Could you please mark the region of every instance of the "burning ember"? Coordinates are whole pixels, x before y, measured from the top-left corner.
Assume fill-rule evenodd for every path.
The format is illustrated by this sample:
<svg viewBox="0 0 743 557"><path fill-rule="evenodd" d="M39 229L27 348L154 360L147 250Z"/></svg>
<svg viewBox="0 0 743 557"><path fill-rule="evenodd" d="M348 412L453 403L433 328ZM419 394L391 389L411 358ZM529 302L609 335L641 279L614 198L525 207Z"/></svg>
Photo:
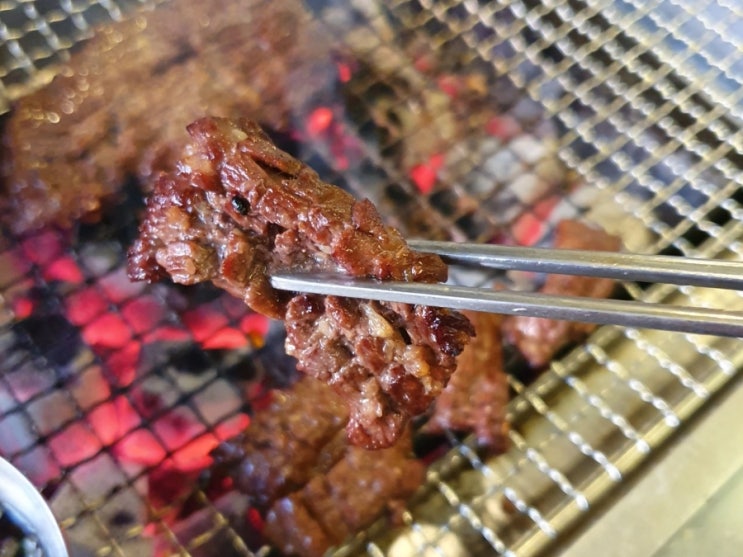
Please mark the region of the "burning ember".
<svg viewBox="0 0 743 557"><path fill-rule="evenodd" d="M444 156L441 154L434 154L429 158L427 162L416 165L410 170L410 175L411 179L421 193L425 195L431 193L438 178L438 173L444 163Z"/></svg>
<svg viewBox="0 0 743 557"><path fill-rule="evenodd" d="M132 283L125 276L121 246L107 245L92 259L70 255L70 237L55 230L45 230L27 238L15 248L1 254L5 264L0 273L13 323L1 336L6 357L0 367L0 453L21 467L36 486L68 497L73 484L58 483L69 472L95 466L106 468L113 458L117 468L128 471L136 487L135 507L162 522L162 508L173 520L181 511L171 509L174 489L181 500L193 492L195 478L212 463L209 454L219 443L245 429L249 422L241 391L217 375L224 353L246 354L261 347L269 330L269 321L221 294L213 292L205 299L191 298L188 291L176 293ZM99 474L91 471L86 478L75 474L75 484L87 497L108 497L109 482L92 482ZM202 357L196 361L179 361L179 355L195 344ZM119 512L140 514L128 508ZM53 508L60 508L52 497Z"/></svg>
<svg viewBox="0 0 743 557"><path fill-rule="evenodd" d="M14 461L50 498L58 517L76 517L66 528L70 542L93 553L115 541L132 554L169 554L182 550L180 538L191 540L214 526L213 506L246 529L241 539L260 544L261 516L235 494L210 499L196 487L212 461L209 453L220 443L247 428L252 410L268 404L267 388L288 383L294 372L292 363L286 364L280 343L267 343L273 324L230 297L208 288L130 283L124 269L124 254L138 206L119 208L100 225L68 232L50 228L33 233L0 252L0 279L5 305L0 310L0 338L5 358L0 364L0 454ZM413 67L365 63L346 57L334 61L340 93L336 99L319 99L284 138L303 147L299 157L316 159L318 171L329 173L362 195L372 197L409 230L476 240L533 245L546 242L557 218L571 218L581 205L564 194L580 190L544 143L554 130L523 123L532 121L528 106L517 106L520 117L502 113L485 75L463 75L442 66L428 52L415 57ZM144 526L149 539L130 534L134 526ZM442 445L428 453L429 462L447 449ZM231 486L216 486L221 496Z"/></svg>

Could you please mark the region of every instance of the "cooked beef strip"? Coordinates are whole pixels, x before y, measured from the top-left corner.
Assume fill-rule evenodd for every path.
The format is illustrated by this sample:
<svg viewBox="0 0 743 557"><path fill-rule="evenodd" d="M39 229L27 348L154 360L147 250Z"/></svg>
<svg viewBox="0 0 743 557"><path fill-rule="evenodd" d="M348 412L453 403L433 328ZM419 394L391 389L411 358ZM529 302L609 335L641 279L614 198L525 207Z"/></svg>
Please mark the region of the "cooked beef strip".
<svg viewBox="0 0 743 557"><path fill-rule="evenodd" d="M380 516L385 509L404 502L423 481L424 465L412 457L410 427L406 428L394 447L373 452L349 445L343 429L348 419L348 413L340 397L328 386L306 375L285 391L272 391L270 404L255 413L249 426L242 434L223 443L212 452L215 475L232 477L236 489L250 496L250 503L266 513L265 537L286 554L308 556L321 555L332 545L339 543Z"/></svg>
<svg viewBox="0 0 743 557"><path fill-rule="evenodd" d="M304 377L284 391L275 390L270 393L271 401L268 406L255 413L248 428L240 435L221 444L212 452L216 474L231 477L234 481L235 488L249 496L252 504L257 507L266 509L278 498L288 494L305 485L314 475L325 472L342 456L347 446L344 431L348 418L348 413L342 401L333 391L321 382L309 377Z"/></svg>
<svg viewBox="0 0 743 557"><path fill-rule="evenodd" d="M572 322L524 316L509 316L504 321L504 333L508 341L515 344L533 367L542 367L548 364L557 352L568 344L582 340L596 328L597 324ZM564 220L557 223L554 248L584 250L617 251L621 248L621 242L619 238L575 220ZM611 296L616 283L610 279L551 274L547 278L540 292L547 294L600 298Z"/></svg>
<svg viewBox="0 0 743 557"><path fill-rule="evenodd" d="M473 324L477 336L464 350L458 359L457 367L446 388L436 400L433 412L425 427L428 432L439 433L446 429L461 432L474 432L479 445L493 452L502 452L507 448L508 423L506 419L506 412L509 396L507 377L503 367L502 342L501 330L503 317L495 314L478 312L463 312Z"/></svg>
<svg viewBox="0 0 743 557"><path fill-rule="evenodd" d="M307 557L322 556L331 546L339 544L350 535L369 525L387 510L394 511L395 507L409 498L422 482L425 470L421 462L411 458L411 435L409 427L395 446L372 453L358 447L349 447L343 457L327 473L313 477L302 489L275 502L266 517L264 534L272 544L286 554Z"/></svg>
<svg viewBox="0 0 743 557"><path fill-rule="evenodd" d="M352 401L352 409L347 431L352 443L366 447L390 446L407 421L408 415L422 414L435 396L444 388L456 361L446 355L446 345L457 338L465 323L459 314L453 319L436 308L351 300L341 298L299 295L291 300L287 314L287 351L303 362L312 362L312 375L331 385L347 400Z"/></svg>
<svg viewBox="0 0 743 557"><path fill-rule="evenodd" d="M301 493L295 493L276 502L269 515L264 532L267 537L283 555L292 556L315 557L322 557L333 543L303 503Z"/></svg>
<svg viewBox="0 0 743 557"><path fill-rule="evenodd" d="M106 201L112 201L128 175L138 176L144 183L159 171L172 169L185 144L184 127L205 113L228 117L251 116L276 129L286 129L292 116L302 119L307 107L323 91L334 86L336 74L329 51L329 38L318 30L299 0L207 0L198 2L170 2L153 10L140 10L127 19L102 27L70 60L50 84L17 101L3 135L4 218L16 233L50 224L68 226L80 217L93 218Z"/></svg>
<svg viewBox="0 0 743 557"><path fill-rule="evenodd" d="M445 386L455 366L457 357L474 333L470 322L458 312L428 307L292 294L273 290L268 277L273 268L336 271L379 279L430 282L445 280L448 269L437 256L412 252L398 231L385 225L369 200L358 201L339 188L322 182L314 171L275 147L257 124L245 120L235 121L219 118L204 118L187 127L192 138L177 172L160 176L150 197L139 237L130 251L130 278L153 281L169 276L175 281L187 285L209 280L244 300L252 309L287 322L287 352L297 357L299 369L333 386L349 405L348 435L351 442L371 449L391 446L403 430L409 416L423 412Z"/></svg>

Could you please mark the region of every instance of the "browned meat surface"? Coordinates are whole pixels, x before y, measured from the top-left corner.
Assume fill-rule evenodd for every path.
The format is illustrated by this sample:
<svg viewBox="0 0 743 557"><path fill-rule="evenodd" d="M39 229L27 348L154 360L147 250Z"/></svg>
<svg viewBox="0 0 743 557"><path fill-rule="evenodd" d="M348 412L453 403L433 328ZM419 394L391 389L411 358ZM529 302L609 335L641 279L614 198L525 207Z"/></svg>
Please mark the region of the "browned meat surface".
<svg viewBox="0 0 743 557"><path fill-rule="evenodd" d="M385 511L403 503L423 481L424 465L412 457L410 428L405 428L402 436L393 447L372 452L348 445L343 429L348 419L348 414L342 401L328 386L312 378L304 377L284 392L274 391L271 403L254 415L250 425L241 435L222 444L213 452L215 473L233 478L236 489L250 496L252 504L266 512L265 536L286 554L307 556L322 555L327 549L380 517Z"/></svg>
<svg viewBox="0 0 743 557"><path fill-rule="evenodd" d="M549 363L555 354L568 343L580 341L593 331L598 325L523 316L506 317L504 324L504 332L508 340L517 346L533 367L541 367ZM621 247L620 239L574 220L563 220L557 224L554 247L564 249L611 251L618 251ZM560 275L549 275L540 291L546 294L601 298L610 296L616 284L613 280L587 277Z"/></svg>
<svg viewBox="0 0 743 557"><path fill-rule="evenodd" d="M469 324L458 314L445 313L435 308L361 301L338 298L300 295L290 302L287 314L287 351L303 362L312 362L312 375L331 385L347 400L353 401L348 428L349 439L355 444L370 448L391 445L407 421L407 416L423 413L446 384L456 362L450 355L460 349L462 331L468 331Z"/></svg>
<svg viewBox="0 0 743 557"><path fill-rule="evenodd" d="M464 350L458 360L457 367L449 383L441 395L436 400L433 413L426 425L426 430L430 432L440 432L446 429L465 432L474 432L479 444L494 452L503 452L507 447L508 422L506 420L506 409L509 398L507 377L503 368L501 325L503 317L495 314L474 312L464 312L473 324L477 336Z"/></svg>
<svg viewBox="0 0 743 557"><path fill-rule="evenodd" d="M333 543L303 503L301 493L295 493L278 501L271 510L265 528L265 535L284 554L290 556L322 557Z"/></svg>
<svg viewBox="0 0 743 557"><path fill-rule="evenodd" d="M287 352L297 357L300 369L332 386L349 405L348 435L352 443L370 448L390 447L401 433L409 416L423 412L444 388L456 364L456 357L474 334L470 322L459 313L442 309L281 293L271 288L268 276L272 269L342 270L353 276L428 282L444 280L448 269L438 257L411 251L398 231L384 225L377 211L369 201L358 201L343 190L320 181L316 173L272 144L255 123L208 117L188 126L193 140L176 172L161 176L148 200L146 216L140 228L140 236L130 251L130 277L150 281L170 276L176 282L187 284L210 281L243 299L252 309L287 321Z"/></svg>
<svg viewBox="0 0 743 557"><path fill-rule="evenodd" d="M274 546L286 554L307 557L322 556L329 547L339 544L350 535L369 525L386 511L392 511L413 494L423 480L424 468L422 463L411 458L410 434L409 429L394 447L372 453L357 447L349 447L343 457L326 474L316 476L302 489L276 502L266 516L265 535Z"/></svg>
<svg viewBox="0 0 743 557"><path fill-rule="evenodd" d="M323 383L308 377L300 380L285 391L273 391L270 404L254 415L249 427L239 436L219 446L212 453L216 469L221 474L231 477L237 489L250 496L252 504L258 507L267 508L277 499L305 485L313 475L327 471L343 454L347 447L344 431L348 418L348 413L340 398Z"/></svg>
<svg viewBox="0 0 743 557"><path fill-rule="evenodd" d="M49 85L19 100L10 117L4 135L3 174L6 221L17 233L53 222L65 226L82 216L94 217L104 200L111 198L130 174L145 180L158 171L171 169L185 142L184 127L201 115L251 116L277 129L285 129L292 114L300 113L318 92L329 86L334 76L326 37L315 28L299 0L208 0L197 2L174 1L121 22L102 27Z"/></svg>

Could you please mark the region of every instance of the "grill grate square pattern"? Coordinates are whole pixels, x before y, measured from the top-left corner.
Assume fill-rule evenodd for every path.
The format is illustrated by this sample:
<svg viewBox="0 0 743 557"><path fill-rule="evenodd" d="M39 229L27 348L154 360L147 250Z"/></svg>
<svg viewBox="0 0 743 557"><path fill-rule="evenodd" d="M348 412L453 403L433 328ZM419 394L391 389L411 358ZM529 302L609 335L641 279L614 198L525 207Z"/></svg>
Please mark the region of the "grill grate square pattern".
<svg viewBox="0 0 743 557"><path fill-rule="evenodd" d="M743 11L733 0L700 3L689 0L394 0L384 3L307 0L312 20L334 37L345 98L321 109L344 112L338 135L318 135L301 144L300 156L326 179L372 199L389 219L409 234L440 238L548 244L558 219L580 217L621 236L627 251L738 259L743 252L742 168L743 64L739 32ZM103 555L267 555L243 496L230 492L215 499L202 481L210 447L243 429L269 387L289 384L293 365L282 353L280 328L210 288L130 284L124 273L124 254L136 225L134 203L131 213L105 216L103 222L66 231L49 228L20 237L3 232L0 251L0 453L24 472L46 495L73 549ZM740 370L742 350L738 340L603 327L532 381L517 358L509 359L511 447L507 453L485 459L471 441L450 434L434 449L424 486L393 529L380 522L336 550L337 555L536 555L559 544L560 535L585 518ZM153 6L133 0L10 0L0 3L0 111L9 111L14 100L47 83L96 26ZM625 295L640 300L743 309L741 294L696 288L626 283ZM533 288L535 277L513 274L485 277L464 272L453 275L456 282L478 284L495 281Z"/></svg>

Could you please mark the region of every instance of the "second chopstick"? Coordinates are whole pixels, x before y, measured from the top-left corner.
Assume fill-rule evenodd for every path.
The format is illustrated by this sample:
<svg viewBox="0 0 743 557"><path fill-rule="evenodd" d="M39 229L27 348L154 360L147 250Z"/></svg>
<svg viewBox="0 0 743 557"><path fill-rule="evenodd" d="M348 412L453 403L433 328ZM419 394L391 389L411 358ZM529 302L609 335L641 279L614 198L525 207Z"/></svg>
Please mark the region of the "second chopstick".
<svg viewBox="0 0 743 557"><path fill-rule="evenodd" d="M598 277L645 282L709 287L736 290L743 290L743 263L737 262L670 256L649 255L609 252L507 246L486 244L442 242L419 240L408 240L409 246L419 251L438 254L448 263L467 264L506 270L520 270L547 273Z"/></svg>
<svg viewBox="0 0 743 557"><path fill-rule="evenodd" d="M743 338L743 313L703 308L676 306L629 301L545 295L536 293L504 291L450 285L408 282L383 282L366 279L357 279L319 273L275 274L270 280L274 288L291 291L393 302L428 305L458 309L606 324L681 332Z"/></svg>

